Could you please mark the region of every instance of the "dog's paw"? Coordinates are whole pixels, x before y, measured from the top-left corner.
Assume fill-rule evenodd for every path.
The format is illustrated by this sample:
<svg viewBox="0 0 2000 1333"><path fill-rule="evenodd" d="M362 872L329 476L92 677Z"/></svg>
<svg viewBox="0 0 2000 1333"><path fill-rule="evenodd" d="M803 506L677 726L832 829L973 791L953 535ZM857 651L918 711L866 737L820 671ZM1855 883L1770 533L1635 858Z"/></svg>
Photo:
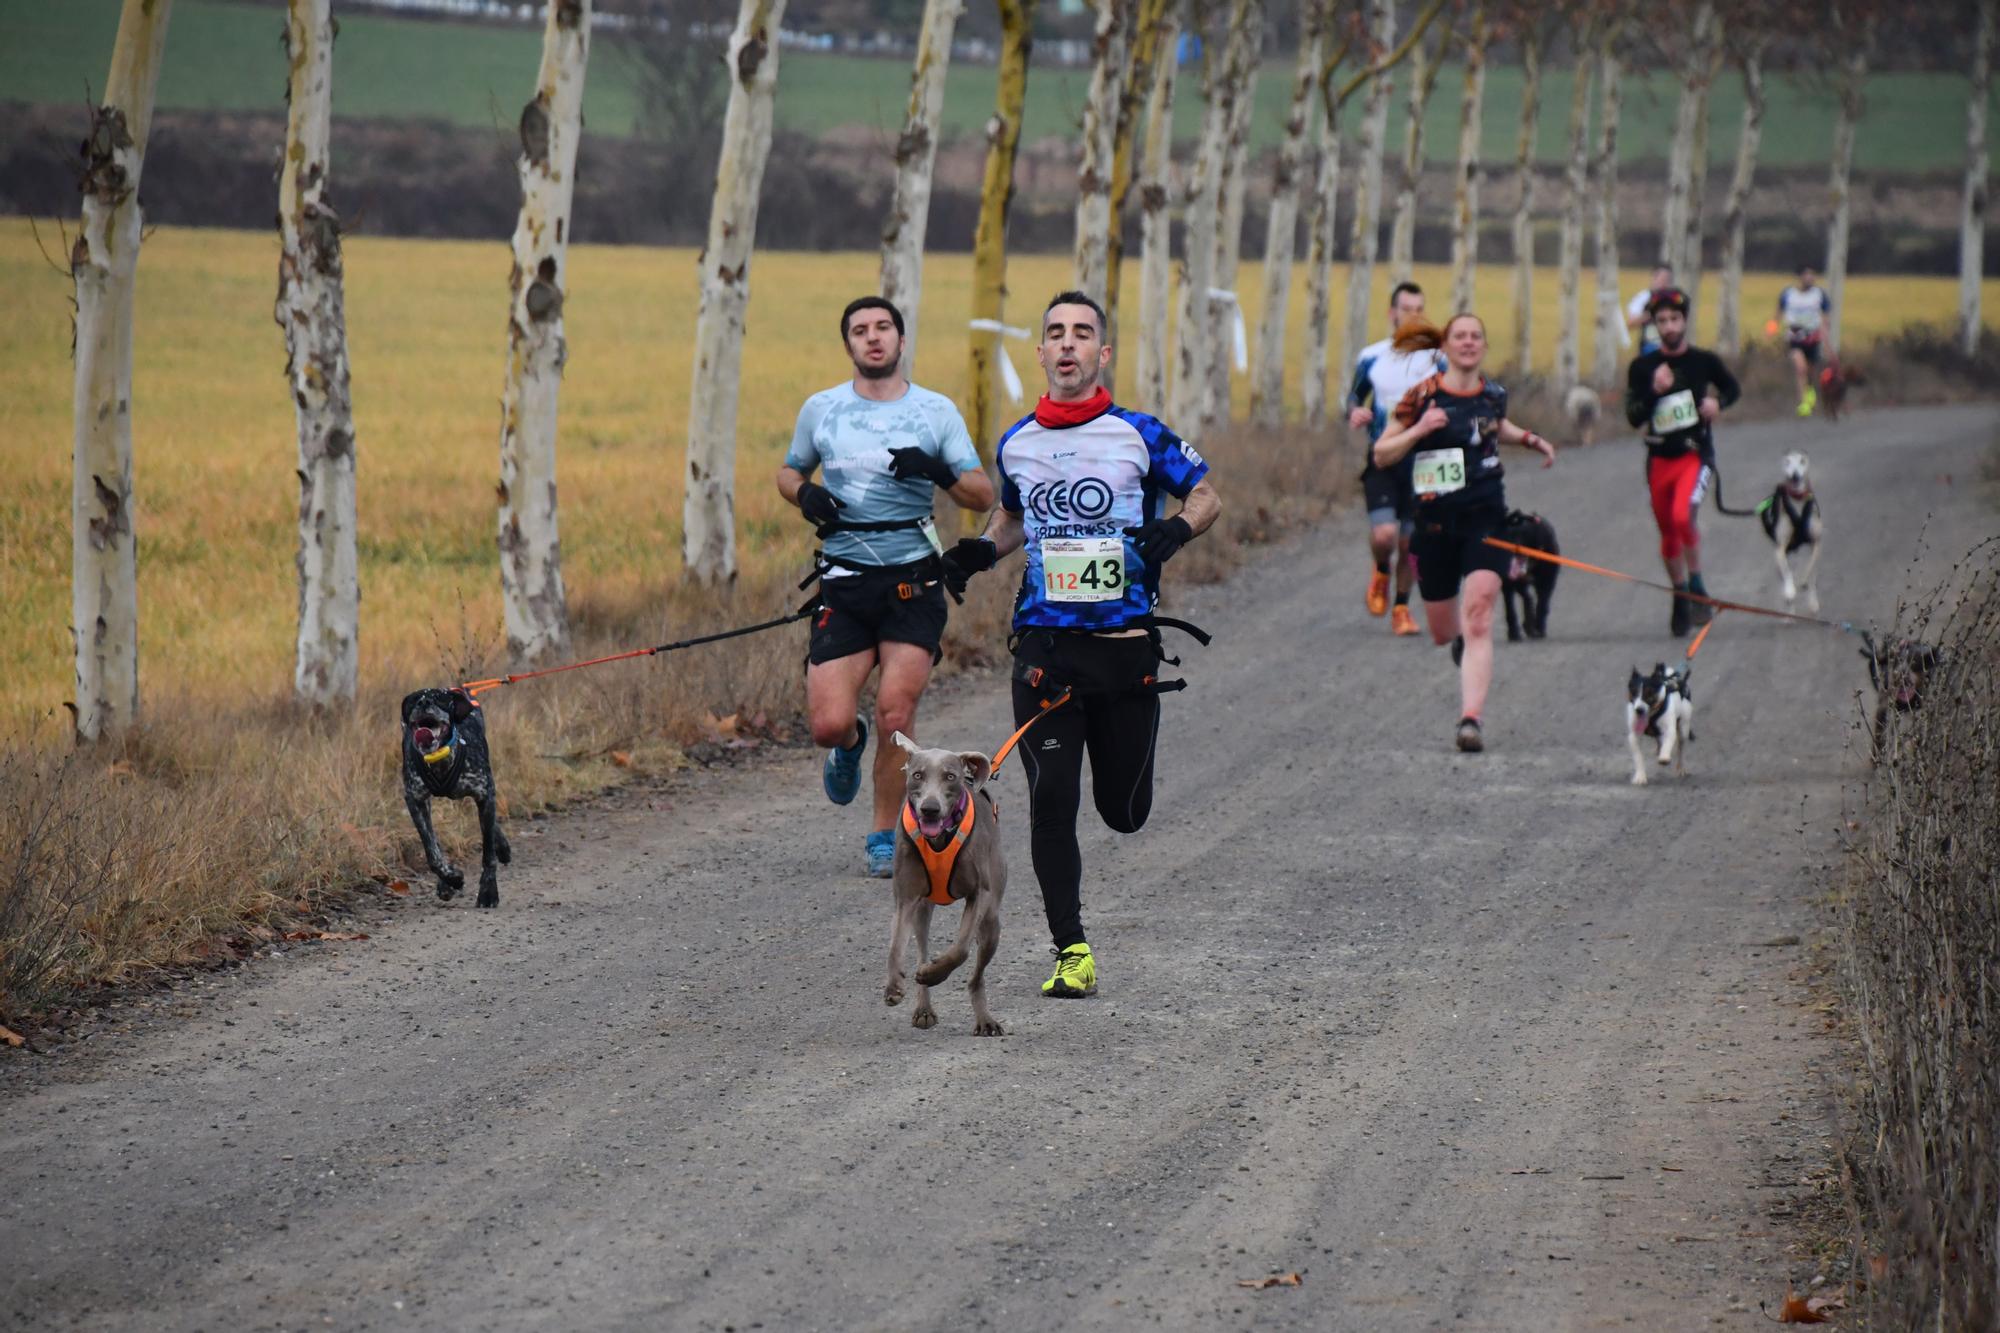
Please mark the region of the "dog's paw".
<svg viewBox="0 0 2000 1333"><path fill-rule="evenodd" d="M463 872L454 865L448 863L438 873L437 897L442 901L448 901L456 897L464 888L465 880Z"/></svg>
<svg viewBox="0 0 2000 1333"><path fill-rule="evenodd" d="M1809 612L1816 613L1820 611L1820 601L1815 588L1808 587L1806 591L1806 604Z"/></svg>
<svg viewBox="0 0 2000 1333"><path fill-rule="evenodd" d="M913 1011L911 1022L912 1026L919 1029L928 1029L934 1027L937 1022L937 1016L934 1010L927 1003L919 1006Z"/></svg>
<svg viewBox="0 0 2000 1333"><path fill-rule="evenodd" d="M511 864L511 845L504 835L496 835L495 855L498 862L502 864Z"/></svg>
<svg viewBox="0 0 2000 1333"><path fill-rule="evenodd" d="M884 988L883 997L886 1005L893 1007L899 1005L903 1000L905 993L904 983L898 978L890 981Z"/></svg>
<svg viewBox="0 0 2000 1333"><path fill-rule="evenodd" d="M946 964L938 960L932 960L922 964L915 969L914 976L918 984L926 986L936 985L947 979L956 967L955 963Z"/></svg>
<svg viewBox="0 0 2000 1333"><path fill-rule="evenodd" d="M990 1017L975 1021L974 1036L999 1036L1004 1035L1004 1029L998 1021Z"/></svg>
<svg viewBox="0 0 2000 1333"><path fill-rule="evenodd" d="M1630 780L1631 785L1636 785L1641 786L1648 785L1648 779L1645 773L1641 770L1636 770Z"/></svg>
<svg viewBox="0 0 2000 1333"><path fill-rule="evenodd" d="M475 905L480 908L494 908L498 906L499 900L499 895L496 878L482 878Z"/></svg>

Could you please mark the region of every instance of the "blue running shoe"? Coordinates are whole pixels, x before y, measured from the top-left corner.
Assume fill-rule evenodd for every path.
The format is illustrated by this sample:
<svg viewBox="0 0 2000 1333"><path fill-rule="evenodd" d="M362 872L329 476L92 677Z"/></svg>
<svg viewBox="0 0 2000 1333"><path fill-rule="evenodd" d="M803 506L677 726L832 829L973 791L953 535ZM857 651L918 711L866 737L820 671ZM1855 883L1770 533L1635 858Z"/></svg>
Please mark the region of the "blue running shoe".
<svg viewBox="0 0 2000 1333"><path fill-rule="evenodd" d="M858 739L851 749L833 748L827 753L823 770L823 786L828 799L836 805L846 805L852 802L858 793L861 780L861 758L866 746L868 735L865 720L857 719Z"/></svg>
<svg viewBox="0 0 2000 1333"><path fill-rule="evenodd" d="M896 842L895 830L880 830L868 833L865 843L868 875L877 878L891 878L893 874Z"/></svg>

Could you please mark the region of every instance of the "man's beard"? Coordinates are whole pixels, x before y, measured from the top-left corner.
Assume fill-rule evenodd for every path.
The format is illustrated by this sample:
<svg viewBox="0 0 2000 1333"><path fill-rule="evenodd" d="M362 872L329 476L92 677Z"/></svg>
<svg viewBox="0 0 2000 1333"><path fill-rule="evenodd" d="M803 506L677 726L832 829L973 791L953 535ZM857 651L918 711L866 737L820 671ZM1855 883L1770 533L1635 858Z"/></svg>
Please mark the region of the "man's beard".
<svg viewBox="0 0 2000 1333"><path fill-rule="evenodd" d="M1679 336L1670 340L1663 334L1661 338L1661 344L1662 350L1670 354L1678 354L1687 346L1687 339L1684 332Z"/></svg>
<svg viewBox="0 0 2000 1333"><path fill-rule="evenodd" d="M896 376L900 370L899 358L889 360L879 366L873 366L857 361L855 365L856 372L861 378L873 381L885 380Z"/></svg>

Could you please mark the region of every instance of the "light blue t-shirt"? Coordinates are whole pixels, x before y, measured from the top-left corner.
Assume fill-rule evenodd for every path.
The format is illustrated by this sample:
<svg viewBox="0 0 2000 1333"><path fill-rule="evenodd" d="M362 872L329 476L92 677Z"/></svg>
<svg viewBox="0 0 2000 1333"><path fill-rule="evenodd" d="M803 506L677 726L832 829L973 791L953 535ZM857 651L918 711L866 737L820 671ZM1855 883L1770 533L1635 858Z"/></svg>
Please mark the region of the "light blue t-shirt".
<svg viewBox="0 0 2000 1333"><path fill-rule="evenodd" d="M877 402L862 398L849 381L810 396L800 411L785 465L809 477L817 467L825 470L823 485L846 505L839 517L847 521L880 522L923 517L932 514L935 485L928 479L898 481L890 475L891 450L914 446L942 459L960 475L982 466L957 407L945 396L914 385L897 401ZM823 545L827 556L857 564L885 566L912 563L933 553L930 543L918 529L883 532L832 534Z"/></svg>

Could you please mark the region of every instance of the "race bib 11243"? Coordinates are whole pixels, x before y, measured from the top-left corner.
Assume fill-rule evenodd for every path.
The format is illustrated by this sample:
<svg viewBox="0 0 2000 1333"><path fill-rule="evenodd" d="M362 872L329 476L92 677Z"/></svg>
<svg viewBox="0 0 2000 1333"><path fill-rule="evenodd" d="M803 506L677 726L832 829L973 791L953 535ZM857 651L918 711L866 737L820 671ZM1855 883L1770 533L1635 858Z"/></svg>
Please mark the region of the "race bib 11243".
<svg viewBox="0 0 2000 1333"><path fill-rule="evenodd" d="M1084 603L1118 600L1125 596L1124 541L1118 537L1098 538L1048 538L1040 543L1044 595L1049 602Z"/></svg>

